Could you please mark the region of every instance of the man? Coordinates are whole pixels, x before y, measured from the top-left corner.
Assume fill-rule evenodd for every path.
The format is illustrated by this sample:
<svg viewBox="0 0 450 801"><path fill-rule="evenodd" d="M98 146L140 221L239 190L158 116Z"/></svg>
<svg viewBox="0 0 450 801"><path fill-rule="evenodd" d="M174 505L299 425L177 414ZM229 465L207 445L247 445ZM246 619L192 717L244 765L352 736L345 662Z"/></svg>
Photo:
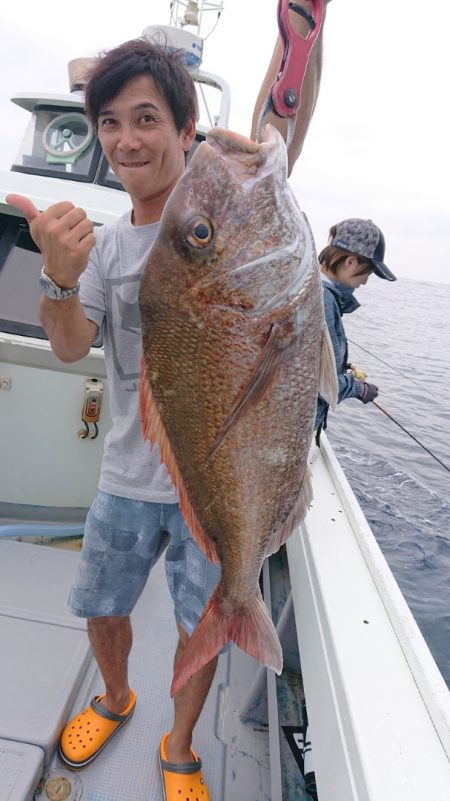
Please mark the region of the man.
<svg viewBox="0 0 450 801"><path fill-rule="evenodd" d="M30 231L43 256L41 319L55 353L63 362L73 362L85 356L96 339L103 338L110 391L113 428L107 437L97 495L88 514L82 551L69 600L75 614L87 617L90 642L107 690L64 728L59 745L62 758L72 767L81 767L93 760L133 712L136 698L128 683L128 657L132 643L130 615L154 563L165 549L167 578L173 599L179 638L175 661L179 658L219 577L218 567L209 563L194 543L179 512L176 494L156 448L151 451L141 435L136 381L131 379L139 374L141 347L139 335L125 345L119 304L111 302L113 284L126 287L129 305L137 305L139 282L167 198L184 170L185 158L194 140L197 109L193 82L176 55L138 39L115 48L100 59L86 89L86 110L95 127L109 164L129 194L133 208L116 223L94 231L84 211L69 202L56 203L41 214L26 197L12 196L8 199L29 221ZM205 801L209 798L199 759L191 749L192 735L214 676L216 658L191 678L174 699L174 721L171 731L162 738L160 750L165 799L189 798L188 786ZM321 43L317 38L303 87L302 105L290 153L291 165L300 151L317 96L320 77ZM278 44L255 110L255 125L268 89L278 70L280 48ZM294 10L291 14L303 36L306 20ZM269 120L282 129L284 123L276 118Z"/></svg>

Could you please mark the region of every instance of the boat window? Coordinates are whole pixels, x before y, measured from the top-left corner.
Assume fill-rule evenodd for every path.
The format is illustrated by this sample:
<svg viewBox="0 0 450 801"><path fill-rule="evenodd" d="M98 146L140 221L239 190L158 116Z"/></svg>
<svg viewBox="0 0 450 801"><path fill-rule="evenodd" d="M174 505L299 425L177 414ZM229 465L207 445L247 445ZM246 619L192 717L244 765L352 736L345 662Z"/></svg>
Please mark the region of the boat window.
<svg viewBox="0 0 450 801"><path fill-rule="evenodd" d="M23 218L0 213L0 332L32 337L48 340L48 338L40 323L38 312L40 296L39 278L42 267L42 257L29 232L28 224ZM102 343L93 347L102 347Z"/></svg>
<svg viewBox="0 0 450 801"><path fill-rule="evenodd" d="M96 182L104 186L125 191L121 183L111 168L104 155L102 155L98 176Z"/></svg>
<svg viewBox="0 0 450 801"><path fill-rule="evenodd" d="M199 122L201 126L207 130L217 125L225 124L221 117L222 92L218 90L217 85L210 85L207 81L203 81L200 76L195 81L195 85L197 97L199 113Z"/></svg>
<svg viewBox="0 0 450 801"><path fill-rule="evenodd" d="M0 330L4 332L47 339L46 335L40 324L38 316L38 309L40 292L39 283L39 276L42 266L42 257L37 247L30 236L27 223L23 219L4 214L0 214Z"/></svg>
<svg viewBox="0 0 450 801"><path fill-rule="evenodd" d="M101 147L94 133L92 125L82 109L69 110L65 108L37 106L33 112L18 154L11 168L16 171L79 181L93 182L101 155Z"/></svg>
<svg viewBox="0 0 450 801"><path fill-rule="evenodd" d="M197 132L196 135L195 139L191 148L187 156L186 162L188 163L200 143L205 140L205 136L203 133Z"/></svg>

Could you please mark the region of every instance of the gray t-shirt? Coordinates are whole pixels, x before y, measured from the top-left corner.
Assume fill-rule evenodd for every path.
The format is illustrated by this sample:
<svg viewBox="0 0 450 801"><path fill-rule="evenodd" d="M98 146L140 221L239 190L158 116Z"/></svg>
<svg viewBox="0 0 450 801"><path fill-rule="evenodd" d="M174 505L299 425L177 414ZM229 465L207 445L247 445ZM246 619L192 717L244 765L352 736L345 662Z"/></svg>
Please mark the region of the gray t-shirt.
<svg viewBox="0 0 450 801"><path fill-rule="evenodd" d="M131 212L127 212L117 222L95 229L96 245L92 251L88 266L81 278L80 298L88 318L99 326L99 336L96 344L103 340L110 396L110 404L113 427L106 437L99 485L99 489L107 493L137 500L161 503L175 503L179 499L164 465L160 463L159 447L152 448L142 435L139 408L139 382L142 347L138 295L141 276L151 247L158 231L159 223L135 227L131 222Z"/></svg>

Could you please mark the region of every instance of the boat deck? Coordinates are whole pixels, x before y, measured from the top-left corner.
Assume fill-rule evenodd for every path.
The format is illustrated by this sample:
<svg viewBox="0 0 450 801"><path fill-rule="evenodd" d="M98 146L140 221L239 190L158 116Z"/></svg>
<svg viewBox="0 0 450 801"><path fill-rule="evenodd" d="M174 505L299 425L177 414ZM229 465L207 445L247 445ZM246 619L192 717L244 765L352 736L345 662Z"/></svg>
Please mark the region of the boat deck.
<svg viewBox="0 0 450 801"><path fill-rule="evenodd" d="M282 642L286 668L279 678L236 648L220 658L218 670L195 734L194 747L202 758L213 801L303 801L307 798L295 748L302 728L303 680L307 699L319 801L450 801L450 694L325 437L320 451L313 446L310 456L315 499L306 519L278 555L265 562L263 573L264 594ZM41 773L58 764L54 749L65 721L86 706L93 695L102 692L102 684L90 652L84 621L70 615L65 601L78 556L75 552L0 539L0 642L2 647L0 694L0 801L31 801ZM176 632L162 563L160 559L133 614L134 642L130 664L130 680L139 697L135 715L92 764L79 773L83 788L82 801L158 801L163 797L157 762L159 738L171 725L172 707L169 695ZM35 801L46 801L41 793Z"/></svg>
<svg viewBox="0 0 450 801"><path fill-rule="evenodd" d="M91 656L84 622L72 616L66 606L66 598L78 553L19 542L1 540L0 545L0 639L8 645L2 658L2 682L0 686L0 775L10 777L4 787L0 778L0 801L31 801L40 773L62 765L54 750L62 725L67 718L84 708L93 696L103 691L102 682ZM173 659L177 636L162 558L152 574L133 614L134 643L130 659L130 680L139 700L133 717L92 764L77 773L82 782L82 801L156 801L163 798L157 755L161 735L171 727L172 706L169 696ZM221 656L214 682L195 732L194 748L203 760L205 774L213 801L268 801L282 791L271 789L268 707L265 688L266 676L256 662L237 648ZM299 769L288 747L283 758L295 793L291 799L307 799ZM292 708L284 714L283 724L299 724L299 708ZM249 721L241 721L242 711Z"/></svg>

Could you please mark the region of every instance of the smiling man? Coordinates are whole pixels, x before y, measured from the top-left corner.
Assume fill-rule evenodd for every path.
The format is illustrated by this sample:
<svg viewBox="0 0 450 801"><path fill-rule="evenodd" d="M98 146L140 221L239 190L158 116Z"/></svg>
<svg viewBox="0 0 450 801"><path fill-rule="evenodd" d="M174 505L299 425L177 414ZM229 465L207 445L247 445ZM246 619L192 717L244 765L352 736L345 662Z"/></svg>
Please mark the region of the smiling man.
<svg viewBox="0 0 450 801"><path fill-rule="evenodd" d="M179 511L177 494L156 449L151 450L141 434L137 392L141 353L140 327L130 325L136 316L140 275L155 237L166 200L185 167L185 158L194 140L197 109L195 88L179 57L144 40L133 40L115 49L99 60L86 89L86 111L95 125L108 162L130 195L133 208L112 225L96 229L95 233L83 210L68 202L58 203L40 215L26 198L9 197L28 218L31 234L41 249L44 261L40 315L54 352L66 363L82 359L98 336L103 339L110 391L113 426L106 439L98 492L87 518L82 552L69 600L73 613L87 618L90 642L105 683L106 693L95 699L76 720L78 738L72 738L72 720L64 730L60 742L60 755L71 767L81 767L91 762L134 711L136 698L128 683L127 663L133 639L129 617L153 565L165 549L166 569L180 639L177 654L181 652L219 577L219 568L209 563L193 541ZM175 712L173 730L162 738L160 758L164 766L165 794L170 799L168 784L184 791L185 782L199 789L198 797L207 798L200 762L191 750L192 732L202 708L215 671L215 660L196 676L174 699Z"/></svg>
<svg viewBox="0 0 450 801"><path fill-rule="evenodd" d="M137 394L141 352L138 300L139 282L167 199L184 170L186 157L194 141L197 106L195 86L178 55L142 39L130 41L101 56L86 88L86 112L94 124L109 164L131 197L131 210L114 223L94 230L84 211L69 202L56 203L41 214L26 197L11 196L7 199L29 220L30 232L43 254L41 318L54 352L62 361L73 362L85 356L94 342L103 340L111 402L112 428L106 439L98 492L87 517L83 546L69 600L73 613L87 618L89 638L105 684L105 694L93 699L88 708L67 725L60 739L60 756L72 767L79 768L90 763L131 716L137 699L128 682L128 658L132 644L130 615L144 587L150 571L163 551L179 636L175 661L179 658L219 577L219 567L208 562L193 540L179 511L178 499L157 448L150 449L141 432ZM166 800L195 797L210 799L199 759L191 748L193 731L210 687L216 667L216 658L195 674L175 697L173 729L162 737L159 756ZM315 43L316 57L310 60L304 87L312 86L311 101L306 100L298 120L301 146L314 106L320 73L320 36ZM276 65L273 61L265 81L275 79Z"/></svg>
<svg viewBox="0 0 450 801"><path fill-rule="evenodd" d="M158 221L170 192L184 170L186 153L190 150L195 134L196 95L191 97L191 108L186 107L187 120L183 115L177 123L163 92L159 89L154 79L146 74L132 79L113 99L101 102L99 90L87 96L89 113L97 122L98 136L107 159L113 170L133 199L132 223L137 227Z"/></svg>

